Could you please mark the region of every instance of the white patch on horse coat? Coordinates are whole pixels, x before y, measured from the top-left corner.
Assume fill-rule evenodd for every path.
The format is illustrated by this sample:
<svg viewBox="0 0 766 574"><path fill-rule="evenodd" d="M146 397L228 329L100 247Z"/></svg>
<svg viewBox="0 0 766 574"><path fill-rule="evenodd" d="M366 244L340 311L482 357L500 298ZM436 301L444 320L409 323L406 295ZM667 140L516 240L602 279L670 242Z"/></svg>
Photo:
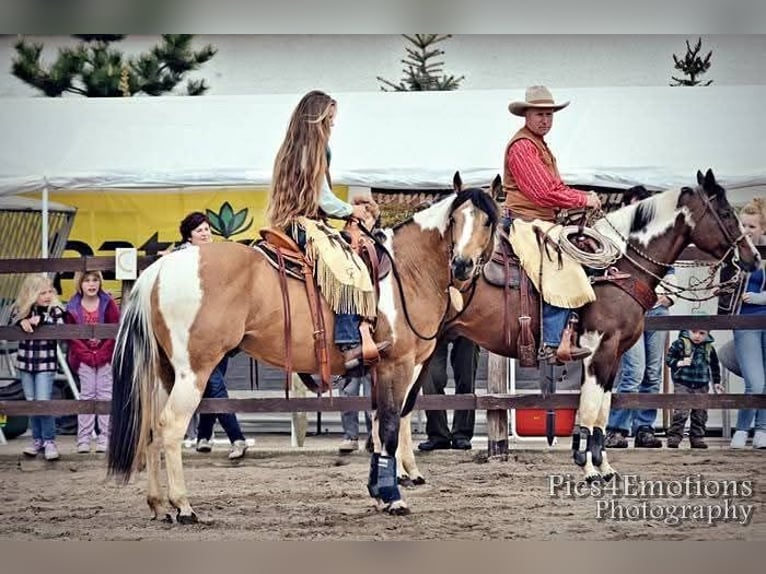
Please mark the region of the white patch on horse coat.
<svg viewBox="0 0 766 574"><path fill-rule="evenodd" d="M603 382L599 382L595 376L589 373L591 364L603 337L603 334L595 331L586 331L580 336L580 345L590 350L592 354L583 360L583 370L585 374L585 378L581 390L581 394L580 407L578 413L579 422L584 426L592 427L594 424L600 410L601 401L604 391Z"/></svg>
<svg viewBox="0 0 766 574"><path fill-rule="evenodd" d="M471 239L475 222L475 218L473 213L472 204L469 202L465 202L459 209L464 212L464 223L461 234L454 247L454 253L458 254L462 254Z"/></svg>
<svg viewBox="0 0 766 574"><path fill-rule="evenodd" d="M158 277L158 306L169 331L172 345L172 355L170 359L176 374L176 379L173 391L173 400L181 405L192 405L194 409L198 403L200 392L195 385L196 374L191 369L189 352L188 348L191 329L201 305L203 295L199 273L199 247L189 247L168 255Z"/></svg>
<svg viewBox="0 0 766 574"><path fill-rule="evenodd" d="M685 207L678 207L678 196L681 192L679 189L678 194L666 192L655 195L641 203L648 206L652 205L655 213L644 229L638 232L630 233L631 224L639 204L634 204L627 206L605 216L609 223L599 220L593 225L596 230L613 240L624 254L626 249L625 241L618 236L629 237L635 240L645 247L654 239L660 236L675 224L677 216L682 213L688 226L693 229L695 223L691 216L691 212ZM612 226L618 230L619 236L615 231Z"/></svg>
<svg viewBox="0 0 766 574"><path fill-rule="evenodd" d="M404 396L405 398L408 397L412 389L420 374L424 364L415 364L412 379L410 383L407 387Z"/></svg>
<svg viewBox="0 0 766 574"><path fill-rule="evenodd" d="M397 312L395 294L395 283L394 272L388 274L379 284L379 290L378 309L380 313L384 315L390 326L391 330L391 343L394 344L397 336L396 330ZM384 230L385 239L384 244L390 255L393 263L396 257L394 252L393 243L393 230L389 229Z"/></svg>
<svg viewBox="0 0 766 574"><path fill-rule="evenodd" d="M422 230L436 229L443 236L449 224L449 217L453 202L457 195L453 193L426 209L417 213L413 217L413 221L420 226Z"/></svg>

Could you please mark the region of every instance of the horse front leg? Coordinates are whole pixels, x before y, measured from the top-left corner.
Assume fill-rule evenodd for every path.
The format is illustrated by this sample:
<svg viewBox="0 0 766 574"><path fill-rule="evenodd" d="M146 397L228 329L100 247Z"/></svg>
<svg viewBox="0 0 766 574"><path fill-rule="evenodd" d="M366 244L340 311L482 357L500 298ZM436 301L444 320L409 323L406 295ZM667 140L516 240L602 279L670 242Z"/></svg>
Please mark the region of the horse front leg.
<svg viewBox="0 0 766 574"><path fill-rule="evenodd" d="M399 441L396 458L397 458L397 469L398 483L403 486L415 486L425 484L426 480L418 468L412 447L411 420L412 412L401 418L399 432Z"/></svg>
<svg viewBox="0 0 766 574"><path fill-rule="evenodd" d="M396 461L400 420L400 405L396 404L390 377L380 376L376 385L377 399L377 407L373 423L373 432L377 435L374 439L375 451L371 456L370 469L368 480L368 492L375 501L379 510L396 515L402 515L409 514L409 510L400 493L397 482Z"/></svg>
<svg viewBox="0 0 766 574"><path fill-rule="evenodd" d="M572 444L573 456L575 463L583 468L584 477L587 482L592 482L600 478L600 473L595 469L602 464L602 453L604 437L603 429L598 427L596 423L601 413L603 398L605 392L603 387L599 385L594 375L586 374L581 390L579 407L578 411L579 427L574 434ZM588 370L586 364L583 369Z"/></svg>
<svg viewBox="0 0 766 574"><path fill-rule="evenodd" d="M186 375L177 376L173 389L160 417L160 424L165 455L165 461L168 478L168 494L169 502L177 511L176 519L181 524L190 524L198 522L198 518L188 501L183 469L181 447L185 431L193 414L200 402L202 393L194 382L196 377L187 371Z"/></svg>
<svg viewBox="0 0 766 574"><path fill-rule="evenodd" d="M603 396L595 426L596 430L600 430L602 439L600 444L601 448L601 463L599 466L599 471L603 480L608 482L615 476L616 472L612 466L608 463L607 451L603 439L608 422L611 407L612 395L612 391L604 391Z"/></svg>

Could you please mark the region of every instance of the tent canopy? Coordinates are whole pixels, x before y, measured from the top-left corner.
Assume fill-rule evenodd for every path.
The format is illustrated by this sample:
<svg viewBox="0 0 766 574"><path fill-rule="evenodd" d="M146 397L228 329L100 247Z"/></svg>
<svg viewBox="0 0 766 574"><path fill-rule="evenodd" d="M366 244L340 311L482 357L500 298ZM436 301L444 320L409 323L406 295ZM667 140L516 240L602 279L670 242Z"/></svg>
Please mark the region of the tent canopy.
<svg viewBox="0 0 766 574"><path fill-rule="evenodd" d="M5 99L0 107L0 125L4 142L0 163L0 195L16 194L45 188L82 189L268 185L273 161L299 94L246 96ZM712 167L720 180L732 189L766 184L762 139L766 129L766 116L760 108L766 99L766 86L713 86L702 88L657 87L552 89L558 100L572 99L572 105L555 115L555 126L548 139L559 160L559 166L566 183L622 188L641 183L655 190L694 183L696 170ZM523 122L506 110L510 100L524 98L521 91L463 91L450 92L354 93L333 94L340 106L331 142L333 181L339 184L395 188L450 188L453 174L458 169L468 184L486 185L502 168L502 153L509 137Z"/></svg>

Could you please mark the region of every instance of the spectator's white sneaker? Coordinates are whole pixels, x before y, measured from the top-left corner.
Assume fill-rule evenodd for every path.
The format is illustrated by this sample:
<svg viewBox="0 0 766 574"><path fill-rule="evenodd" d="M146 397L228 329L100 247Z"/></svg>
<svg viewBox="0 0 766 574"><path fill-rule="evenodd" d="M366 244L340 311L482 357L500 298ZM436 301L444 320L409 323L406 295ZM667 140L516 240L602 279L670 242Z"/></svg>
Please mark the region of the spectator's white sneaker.
<svg viewBox="0 0 766 574"><path fill-rule="evenodd" d="M730 444L730 449L741 449L745 448L748 436L748 431L737 430L732 437Z"/></svg>
<svg viewBox="0 0 766 574"><path fill-rule="evenodd" d="M197 443L196 450L202 453L207 453L211 452L213 445L212 440L203 439L199 439Z"/></svg>
<svg viewBox="0 0 766 574"><path fill-rule="evenodd" d="M231 460L235 460L243 458L247 450L247 443L243 440L236 440L232 445L231 449L227 457Z"/></svg>
<svg viewBox="0 0 766 574"><path fill-rule="evenodd" d="M359 446L358 443L358 439L344 439L339 446L338 450L340 454L349 454L358 450Z"/></svg>
<svg viewBox="0 0 766 574"><path fill-rule="evenodd" d="M759 430L761 429L755 431L753 442L753 448L758 449L766 449L766 430Z"/></svg>
<svg viewBox="0 0 766 574"><path fill-rule="evenodd" d="M57 460L60 456L56 445L54 441L49 440L44 442L44 458L49 461Z"/></svg>

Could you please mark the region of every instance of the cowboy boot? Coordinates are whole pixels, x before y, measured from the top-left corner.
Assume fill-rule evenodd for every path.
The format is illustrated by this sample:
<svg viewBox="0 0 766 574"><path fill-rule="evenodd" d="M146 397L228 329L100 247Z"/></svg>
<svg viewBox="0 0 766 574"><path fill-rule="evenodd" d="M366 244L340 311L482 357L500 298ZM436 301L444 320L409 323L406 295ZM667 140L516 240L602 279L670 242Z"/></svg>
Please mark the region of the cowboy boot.
<svg viewBox="0 0 766 574"><path fill-rule="evenodd" d="M564 363L581 360L591 355L591 350L577 346L577 324L579 320L577 313L571 312L566 326L562 332L561 342L555 354L555 360L560 363Z"/></svg>
<svg viewBox="0 0 766 574"><path fill-rule="evenodd" d="M344 361L344 365L347 370L351 370L361 365L363 361L362 356L362 345L360 344L350 346L346 346L341 349ZM386 353L392 346L390 341L383 341L375 344L378 354Z"/></svg>

